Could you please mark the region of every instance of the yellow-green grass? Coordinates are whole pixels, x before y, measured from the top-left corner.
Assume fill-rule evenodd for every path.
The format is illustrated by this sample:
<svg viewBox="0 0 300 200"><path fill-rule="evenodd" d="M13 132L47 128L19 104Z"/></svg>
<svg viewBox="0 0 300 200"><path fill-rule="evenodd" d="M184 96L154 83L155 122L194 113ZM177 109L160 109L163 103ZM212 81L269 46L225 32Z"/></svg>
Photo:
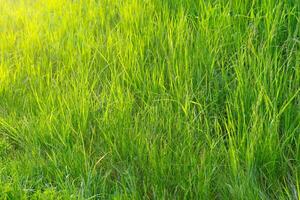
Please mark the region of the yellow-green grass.
<svg viewBox="0 0 300 200"><path fill-rule="evenodd" d="M300 9L300 2L296 0L130 0L0 0L0 199L300 199Z"/></svg>

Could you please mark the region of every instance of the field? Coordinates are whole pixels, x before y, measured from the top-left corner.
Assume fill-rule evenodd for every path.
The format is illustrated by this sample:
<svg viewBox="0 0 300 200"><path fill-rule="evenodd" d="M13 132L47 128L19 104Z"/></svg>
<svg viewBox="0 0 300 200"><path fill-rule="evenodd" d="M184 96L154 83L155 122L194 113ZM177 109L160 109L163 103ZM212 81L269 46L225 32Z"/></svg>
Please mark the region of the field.
<svg viewBox="0 0 300 200"><path fill-rule="evenodd" d="M0 0L0 199L195 199L300 199L300 2L296 0L129 0Z"/></svg>

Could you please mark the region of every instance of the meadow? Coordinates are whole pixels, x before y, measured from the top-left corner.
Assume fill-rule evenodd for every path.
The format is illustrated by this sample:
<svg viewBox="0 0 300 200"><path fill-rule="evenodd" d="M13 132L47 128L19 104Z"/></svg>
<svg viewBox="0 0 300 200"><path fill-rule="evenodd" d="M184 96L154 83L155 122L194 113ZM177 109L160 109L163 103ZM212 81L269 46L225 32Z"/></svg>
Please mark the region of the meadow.
<svg viewBox="0 0 300 200"><path fill-rule="evenodd" d="M300 0L93 0L0 0L0 199L204 199L293 199L300 200Z"/></svg>

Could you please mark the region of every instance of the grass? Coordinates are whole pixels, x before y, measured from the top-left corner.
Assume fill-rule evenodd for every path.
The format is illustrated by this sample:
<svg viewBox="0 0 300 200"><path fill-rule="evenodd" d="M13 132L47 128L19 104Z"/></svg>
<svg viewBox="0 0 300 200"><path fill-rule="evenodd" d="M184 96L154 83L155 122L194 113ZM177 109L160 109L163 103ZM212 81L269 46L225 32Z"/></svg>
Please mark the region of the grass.
<svg viewBox="0 0 300 200"><path fill-rule="evenodd" d="M300 198L300 6L298 1L260 0L163 0L0 0L0 199L296 199Z"/></svg>

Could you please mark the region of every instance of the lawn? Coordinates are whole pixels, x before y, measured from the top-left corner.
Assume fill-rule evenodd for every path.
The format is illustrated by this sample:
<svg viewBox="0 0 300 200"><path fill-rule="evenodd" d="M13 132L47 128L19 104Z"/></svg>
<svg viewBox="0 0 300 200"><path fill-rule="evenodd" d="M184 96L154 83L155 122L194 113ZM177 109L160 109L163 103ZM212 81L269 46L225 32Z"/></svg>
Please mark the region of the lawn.
<svg viewBox="0 0 300 200"><path fill-rule="evenodd" d="M218 199L223 200L266 199L300 199L300 0L96 0L0 0L0 199L169 199Z"/></svg>

